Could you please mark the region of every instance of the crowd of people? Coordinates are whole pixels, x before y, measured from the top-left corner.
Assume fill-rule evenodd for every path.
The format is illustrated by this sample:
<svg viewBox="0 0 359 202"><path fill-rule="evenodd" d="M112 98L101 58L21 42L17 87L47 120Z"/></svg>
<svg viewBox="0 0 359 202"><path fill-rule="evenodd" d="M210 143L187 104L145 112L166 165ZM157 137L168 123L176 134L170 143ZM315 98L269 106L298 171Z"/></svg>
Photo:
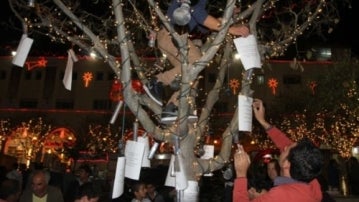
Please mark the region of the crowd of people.
<svg viewBox="0 0 359 202"><path fill-rule="evenodd" d="M101 202L118 202L161 202L172 201L174 195L170 195L170 188L165 194L157 189L159 185L153 182L140 180L138 181L126 180L126 189L120 197L111 199L111 189L112 185L108 183L104 184L99 182L93 178L94 175L92 167L86 163L80 165L73 173L65 171L61 173L52 171L51 169L45 168L39 164L24 170L19 170L20 166L15 170L15 163L10 170L1 165L0 194L0 202Z"/></svg>
<svg viewBox="0 0 359 202"><path fill-rule="evenodd" d="M331 201L330 196L325 195L325 190L319 181L324 164L324 158L321 151L309 140L305 138L294 143L280 130L265 120L265 109L261 100L255 99L253 103L253 111L256 119L266 131L269 137L281 152L278 159L273 158L266 165L258 165L251 163L250 157L240 144L234 155L234 165L235 175L233 179L230 201L236 202L255 201L271 201L312 202ZM54 177L54 173L42 167L26 170L15 163L10 171L1 167L0 202L94 202L101 201L103 187L91 180L92 169L85 164L78 168L77 175L70 173L61 173L61 177ZM178 47L167 30L163 26L155 35L158 47L166 56L174 68L167 71L154 75L144 87L148 95L160 106L165 105L161 115L161 123L171 123L178 119L177 109L179 98L179 86L174 83L181 76L182 62L177 58L185 56L179 56ZM181 1L173 0L168 9L167 14L175 30L183 30L187 33L199 32L206 33L213 31L220 31L221 21L206 12L207 0L187 1ZM111 201L155 202L175 201L175 197L168 197L161 194L156 184L149 182L137 181L132 183L128 187L130 194ZM349 192L354 195L359 195L359 164L357 158L353 157L348 160L348 172ZM329 163L327 179L330 189L339 189L339 178L342 174L334 160ZM200 47L188 39L189 54L187 60L191 66L202 56ZM229 26L229 34L238 37L246 37L251 33L246 25L234 25ZM184 23L174 15L178 8L190 8L188 22ZM165 104L162 99L162 86L172 86L176 92ZM188 118L198 119L192 111L188 111ZM106 200L111 200L107 195ZM107 187L112 186L107 183Z"/></svg>
<svg viewBox="0 0 359 202"><path fill-rule="evenodd" d="M279 156L267 162L253 162L242 146L238 144L238 149L234 154L234 166L235 174L232 179L234 184L230 193L231 197L227 197L226 201L298 201L328 202L335 201L326 191L331 190L340 190L340 177L344 175L336 159L330 159L328 165L324 167L324 158L320 149L309 140L305 138L294 143L280 130L266 121L265 116L265 109L261 100L255 99L253 103L253 111L256 119L266 131L269 137L281 152ZM109 193L104 197L103 187L91 180L92 170L88 164L83 164L77 168L76 175L66 172L60 175L40 166L36 166L31 169L25 169L23 165L14 164L8 169L1 167L0 178L0 202L35 202L40 201L63 202L110 201ZM127 186L128 194L111 201L157 202L175 201L175 193L170 197L168 191L165 195L157 190L160 185L147 181L135 181ZM351 195L359 195L358 189L359 185L359 163L355 157L350 157L346 165L346 177L348 184L348 190Z"/></svg>
<svg viewBox="0 0 359 202"><path fill-rule="evenodd" d="M88 165L84 164L79 167L78 171L78 175L70 173L55 173L50 170L38 165L32 168L19 170L20 166L16 169L13 169L9 171L3 170L5 174L1 177L0 196L0 202L36 202L40 201L45 202L78 202L80 201L85 202L89 201L94 202L98 201L100 197L100 191L90 179L91 171ZM70 181L67 176L72 176ZM87 174L83 174L85 169ZM56 176L60 174L60 177Z"/></svg>

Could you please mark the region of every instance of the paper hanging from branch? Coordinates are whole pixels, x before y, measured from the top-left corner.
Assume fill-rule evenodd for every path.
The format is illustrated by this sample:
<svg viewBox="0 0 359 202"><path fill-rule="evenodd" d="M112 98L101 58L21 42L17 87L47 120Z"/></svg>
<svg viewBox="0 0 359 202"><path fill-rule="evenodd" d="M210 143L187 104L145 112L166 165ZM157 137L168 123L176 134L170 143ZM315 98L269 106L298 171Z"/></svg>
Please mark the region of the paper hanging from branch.
<svg viewBox="0 0 359 202"><path fill-rule="evenodd" d="M234 38L234 43L242 63L245 70L247 70L253 68L261 68L261 63L260 56L256 39L254 35L250 35L246 37L239 37L235 39Z"/></svg>
<svg viewBox="0 0 359 202"><path fill-rule="evenodd" d="M29 52L31 48L33 41L34 40L28 37L27 38L27 34L23 34L22 36L19 44L16 51L16 55L13 58L12 63L17 66L22 67L23 67L24 64L27 58Z"/></svg>
<svg viewBox="0 0 359 202"><path fill-rule="evenodd" d="M112 195L112 199L116 198L122 195L124 191L124 185L125 161L125 157L118 157L117 162L115 176L113 188Z"/></svg>
<svg viewBox="0 0 359 202"><path fill-rule="evenodd" d="M199 189L198 182L196 181L188 181L188 186L184 191L183 193L182 200L186 202L196 202L198 201L199 193Z"/></svg>
<svg viewBox="0 0 359 202"><path fill-rule="evenodd" d="M187 188L188 186L188 182L186 174L185 166L184 165L184 161L185 161L180 151L175 157L174 165L175 173L175 186L176 190L183 190Z"/></svg>
<svg viewBox="0 0 359 202"><path fill-rule="evenodd" d="M203 146L204 152L204 153L201 157L201 159L209 159L214 157L214 145L205 145ZM204 176L213 176L213 173L205 173Z"/></svg>
<svg viewBox="0 0 359 202"><path fill-rule="evenodd" d="M145 146L144 143L129 140L126 142L125 153L126 162L125 169L125 177L136 180L138 180L140 175L141 168L144 151Z"/></svg>
<svg viewBox="0 0 359 202"><path fill-rule="evenodd" d="M78 59L75 54L73 50L71 49L69 49L68 52L68 58L66 67L64 75L63 82L65 89L70 90L71 92L72 83L73 65L73 63L78 61Z"/></svg>
<svg viewBox="0 0 359 202"><path fill-rule="evenodd" d="M252 106L253 98L242 95L238 95L238 130L240 131L244 131L251 132L252 130L252 115L253 117Z"/></svg>
<svg viewBox="0 0 359 202"><path fill-rule="evenodd" d="M137 141L143 143L144 145L144 151L141 167L151 167L151 164L149 158L148 160L149 148L149 141L148 136L139 136L137 139Z"/></svg>
<svg viewBox="0 0 359 202"><path fill-rule="evenodd" d="M175 175L173 166L174 166L175 155L171 155L171 157L168 170L165 182L165 186L174 187L175 187Z"/></svg>

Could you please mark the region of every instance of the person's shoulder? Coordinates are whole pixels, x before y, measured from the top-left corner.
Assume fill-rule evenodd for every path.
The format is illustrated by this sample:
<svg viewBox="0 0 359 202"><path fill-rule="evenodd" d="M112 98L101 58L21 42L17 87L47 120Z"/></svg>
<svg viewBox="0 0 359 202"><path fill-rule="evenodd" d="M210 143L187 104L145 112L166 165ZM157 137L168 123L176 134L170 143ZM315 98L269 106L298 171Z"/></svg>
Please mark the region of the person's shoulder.
<svg viewBox="0 0 359 202"><path fill-rule="evenodd" d="M52 185L48 185L48 191L49 193L54 192L58 192L62 193L60 188L57 187Z"/></svg>

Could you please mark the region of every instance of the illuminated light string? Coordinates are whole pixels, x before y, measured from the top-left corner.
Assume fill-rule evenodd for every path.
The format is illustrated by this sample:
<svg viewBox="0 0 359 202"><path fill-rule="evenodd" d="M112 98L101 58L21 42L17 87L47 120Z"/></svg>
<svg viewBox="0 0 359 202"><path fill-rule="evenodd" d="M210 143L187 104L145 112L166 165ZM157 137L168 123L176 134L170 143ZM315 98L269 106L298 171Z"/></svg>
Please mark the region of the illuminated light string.
<svg viewBox="0 0 359 202"><path fill-rule="evenodd" d="M290 117L286 117L278 124L278 128L284 131L293 141L297 141L305 137L310 139L318 146L324 148L328 148L337 151L341 157L346 158L350 157L352 154L352 148L358 144L359 138L359 128L353 123L350 120L343 117L333 117L331 114L320 113L316 115L314 123L309 126L306 123L307 117L303 114L296 114ZM253 130L252 136L257 145L260 149L275 148L273 142L268 138L266 134L260 133L259 130ZM330 125L325 123L329 120L334 121ZM353 113L348 110L348 113Z"/></svg>
<svg viewBox="0 0 359 202"><path fill-rule="evenodd" d="M135 17L125 19L128 24L135 24L144 28L142 29L148 30L150 26L144 21L144 16L140 15L140 12L134 12ZM279 1L269 1L264 4L262 9L265 11L261 18L271 18L274 14L273 9L276 8L275 3ZM309 15L308 14L306 22L310 24L314 20L321 16L322 11L322 7L325 6L326 1L322 1L313 13ZM28 23L28 27L38 27L47 26L51 29L48 30L54 32L53 26L54 27L53 23L51 24L43 22L38 23L41 18L37 19L33 19L32 23L28 18L25 23ZM272 51L272 56L278 56L282 54L287 48L288 44L281 44L275 49L278 51ZM155 24L157 15L152 11L151 14L151 25L155 27L159 25ZM302 29L298 28L290 31L290 33L295 35L293 38L298 35L302 35ZM65 38L60 37L53 37L53 40L57 40L61 42L65 42ZM67 32L69 34L75 34L76 29L69 28ZM37 6L38 12L48 12L44 9L39 7L41 6L40 4ZM58 16L63 16L59 9L54 10L59 13L55 14ZM244 20L241 18L236 18L235 22L242 21ZM132 4L132 0L128 2L136 9L135 5ZM155 6L154 4L153 7L159 8L157 1ZM297 6L299 5L294 4L290 6L291 8ZM70 6L67 7L71 11L74 9ZM310 5L316 6L310 0ZM269 47L271 43L275 44L274 41L268 43ZM56 36L61 36L60 34L56 32ZM114 9L110 4L109 9ZM248 9L252 7L252 5L248 5ZM73 22L68 22L69 25L73 24ZM115 15L112 11L110 15ZM116 26L116 21L112 23ZM85 23L87 21L83 20L81 21ZM29 3L33 1L34 0L29 0ZM107 41L103 43L108 43Z"/></svg>
<svg viewBox="0 0 359 202"><path fill-rule="evenodd" d="M346 158L351 156L351 150L357 143L359 136L359 129L354 122L353 124L350 120L343 117L334 117L323 112L316 115L315 121L310 127L306 123L307 117L303 114L296 114L293 116L284 118L277 126L287 133L292 140L296 141L304 137L308 137L319 146L324 146L338 151L338 152L342 157ZM23 145L28 149L31 147L33 153L30 156L38 151L44 143L44 139L51 129L51 126L45 125L40 117L37 121L32 119L27 122L23 122L14 132L10 127L11 123L7 120L0 120L1 141L5 141L8 137L17 138L27 138L32 145L27 144ZM118 140L120 137L116 134L112 134L108 126L94 125L96 126L90 125L89 128L90 141L88 145L91 150L115 152L117 149ZM252 137L260 149L274 148L273 143L268 139L266 135L253 130ZM347 105L340 106L350 115L358 118L350 109ZM327 125L325 123L326 117L335 119L334 123ZM230 138L233 136L229 135L223 138ZM215 159L216 163L226 163L224 162L220 162ZM90 145L97 145L94 147Z"/></svg>

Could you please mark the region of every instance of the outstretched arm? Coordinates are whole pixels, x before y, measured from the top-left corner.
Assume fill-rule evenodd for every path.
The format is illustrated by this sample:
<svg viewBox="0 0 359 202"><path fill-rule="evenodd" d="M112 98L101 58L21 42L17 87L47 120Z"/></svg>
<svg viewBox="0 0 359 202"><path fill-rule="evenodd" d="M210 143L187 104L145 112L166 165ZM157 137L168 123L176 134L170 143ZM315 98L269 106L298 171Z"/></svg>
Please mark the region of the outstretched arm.
<svg viewBox="0 0 359 202"><path fill-rule="evenodd" d="M206 27L211 30L218 31L220 31L221 21L218 19L210 15L208 15L202 24ZM245 37L249 35L249 29L247 26L243 25L232 25L228 30L231 35L237 36L241 36Z"/></svg>
<svg viewBox="0 0 359 202"><path fill-rule="evenodd" d="M254 99L253 104L252 103L254 115L256 119L266 131L271 140L273 141L277 148L279 148L283 152L284 148L292 144L293 142L288 138L286 134L281 131L277 128L273 126L268 122L266 121L265 116L265 107L263 106L263 102L259 99Z"/></svg>
<svg viewBox="0 0 359 202"><path fill-rule="evenodd" d="M247 171L250 165L250 159L248 154L246 153L241 145L238 145L238 149L237 150L234 154L234 163L236 175L236 178L234 182L233 197L233 201L241 201L241 202L245 201L249 201L249 198L247 190Z"/></svg>

